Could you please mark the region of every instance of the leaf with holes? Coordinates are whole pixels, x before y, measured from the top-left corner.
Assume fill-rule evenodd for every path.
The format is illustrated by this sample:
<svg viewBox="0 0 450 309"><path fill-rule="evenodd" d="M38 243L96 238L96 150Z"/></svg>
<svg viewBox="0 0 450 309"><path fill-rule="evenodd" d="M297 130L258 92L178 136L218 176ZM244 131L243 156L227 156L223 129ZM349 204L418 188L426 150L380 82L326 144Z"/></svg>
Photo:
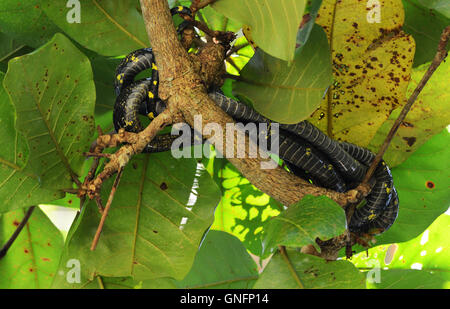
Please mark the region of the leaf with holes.
<svg viewBox="0 0 450 309"><path fill-rule="evenodd" d="M330 41L334 81L320 107L312 116L310 121L333 138L355 143L361 146L367 146L378 129L394 109L403 106L405 102L405 93L410 77L410 72L414 55L415 45L412 37L404 33L401 29L404 19L404 12L400 0L383 0L378 7L375 2L344 0L323 0L316 22L324 28Z"/></svg>
<svg viewBox="0 0 450 309"><path fill-rule="evenodd" d="M79 175L84 159L82 153L88 150L94 127L93 117L95 100L95 89L89 60L63 35L57 34L50 42L36 52L13 59L9 62L9 67L3 83L15 107L17 115L17 128L25 137L29 145L30 153L28 164L33 173L37 175L43 187L55 189L71 188L73 179Z"/></svg>
<svg viewBox="0 0 450 309"><path fill-rule="evenodd" d="M224 159L215 159L209 163L214 165L214 171L210 171L222 191L222 198L215 212L215 218L214 223L211 228L216 230L225 231L235 236L241 240L246 248L254 255L261 256L270 252L263 252L263 246L262 239L264 235L264 231L262 227L263 223L271 217L279 214L283 208L281 204L269 196L258 189L239 173L236 168Z"/></svg>
<svg viewBox="0 0 450 309"><path fill-rule="evenodd" d="M425 232L410 241L388 245L383 245L371 248L367 252L362 252L352 257L352 261L358 268L370 271L375 268L384 270L379 276L379 281L374 280L368 287L375 288L448 288L450 283L450 268L448 262L450 255L447 232L450 224L450 216L447 214L442 214L429 226ZM373 279L376 279L376 269L371 272Z"/></svg>
<svg viewBox="0 0 450 309"><path fill-rule="evenodd" d="M27 143L24 137L18 133L15 127L15 111L13 106L10 102L7 94L2 85L0 85L0 121L2 128L2 133L0 137L0 142L9 147L0 147L0 198L2 202L0 206L0 213L23 207L27 207L41 203L48 202L62 197L62 193L56 190L40 188L39 178L32 170L27 163L29 156L29 151ZM4 74L0 71L0 84L1 84L4 78Z"/></svg>
<svg viewBox="0 0 450 309"><path fill-rule="evenodd" d="M295 51L297 32L299 27L306 7L306 0L290 0L268 1L246 0L239 1L229 0L219 0L212 4L213 8L227 17L243 24L250 28L251 36L255 43L267 53L274 57L287 61L293 60Z"/></svg>
<svg viewBox="0 0 450 309"><path fill-rule="evenodd" d="M208 288L231 289L246 289L251 288L258 276L257 266L250 256L241 242L235 237L225 232L215 231L209 231L195 259L192 269L185 278L176 284L181 288Z"/></svg>
<svg viewBox="0 0 450 309"><path fill-rule="evenodd" d="M255 109L268 118L281 123L296 123L308 117L319 105L326 89L331 83L331 65L329 59L329 50L326 37L322 29L315 25L306 44L296 50L294 62L290 64L266 54L259 49L241 72L241 76L234 89L235 94L250 99Z"/></svg>
<svg viewBox="0 0 450 309"><path fill-rule="evenodd" d="M42 6L49 18L72 38L85 47L105 56L116 56L126 54L133 50L146 47L149 45L143 19L140 13L140 8L138 2L134 0L108 1L93 0L75 4L70 8L66 8L66 1L60 1L42 0ZM80 18L79 22L69 22L78 15Z"/></svg>
<svg viewBox="0 0 450 309"><path fill-rule="evenodd" d="M40 288L42 289L49 288L54 277L58 275L56 272L63 247L63 240L62 235L42 211L36 207L27 223L4 257L0 261L0 288L19 289ZM0 244L4 244L11 236L22 219L26 210L21 209L6 213L0 215Z"/></svg>
<svg viewBox="0 0 450 309"><path fill-rule="evenodd" d="M85 205L82 212L76 219L68 236L64 255L59 266L63 269L69 259L76 259L80 261L82 271L80 284L71 284L60 278L55 281L54 287L63 288L78 288L93 280L95 274L108 277L133 277L136 281L165 277L170 277L180 280L189 272L204 233L212 223L215 209L220 197L218 188L204 168L194 159L175 159L169 152L149 155L141 155L132 160L125 169L95 252L89 249L101 217L94 202ZM103 186L102 200L106 201L114 179L110 179Z"/></svg>
<svg viewBox="0 0 450 309"><path fill-rule="evenodd" d="M392 167L401 163L405 160L425 143L429 139L433 136L441 132L450 122L450 110L447 105L450 100L450 94L446 88L448 84L448 77L450 73L450 62L447 61L440 64L412 106L405 119L400 126L396 134L392 140L388 149L384 156L385 161ZM370 143L369 148L373 151L377 151L381 146L401 110L394 110L389 118L383 123ZM407 92L407 96L411 95L428 68L428 64L426 64L414 69Z"/></svg>
<svg viewBox="0 0 450 309"><path fill-rule="evenodd" d="M278 252L273 256L253 287L256 289L296 289L300 288L317 289L335 289L364 288L365 277L350 262L342 260L338 261L327 261L321 258L307 254L303 254L293 249L287 249L286 251L289 261L288 261Z"/></svg>
<svg viewBox="0 0 450 309"><path fill-rule="evenodd" d="M265 236L262 247L269 251L274 249L278 245L282 245L290 247L301 247L310 244L315 245L315 239L319 238L322 240L326 240L343 233L346 228L346 220L345 213L342 208L330 199L324 196L318 197L310 196L306 196L299 202L292 205L277 216L270 219L264 226Z"/></svg>
<svg viewBox="0 0 450 309"><path fill-rule="evenodd" d="M375 280L376 278L374 274L374 280L369 281L367 284L367 288L376 289L437 289L448 288L448 283L437 275L436 273L424 271L412 270L407 270L393 269L391 270L380 270L380 274L379 277L383 279L378 282L378 284Z"/></svg>
<svg viewBox="0 0 450 309"><path fill-rule="evenodd" d="M25 1L9 0L2 0L0 3L0 31L6 33L11 37L15 39L22 44L29 45L36 48L45 43L56 33L60 31L58 27L47 17L42 8L40 0L29 0ZM66 2L59 1L65 5Z"/></svg>

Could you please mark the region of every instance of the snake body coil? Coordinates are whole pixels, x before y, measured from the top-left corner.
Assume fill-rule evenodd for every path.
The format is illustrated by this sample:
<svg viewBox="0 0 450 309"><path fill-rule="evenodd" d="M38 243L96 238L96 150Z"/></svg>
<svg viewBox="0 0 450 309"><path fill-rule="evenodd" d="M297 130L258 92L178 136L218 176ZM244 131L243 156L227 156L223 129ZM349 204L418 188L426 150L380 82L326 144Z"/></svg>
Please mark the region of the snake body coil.
<svg viewBox="0 0 450 309"><path fill-rule="evenodd" d="M286 162L290 170L296 175L323 187L342 192L352 188L361 181L374 157L373 153L368 150L349 143L340 143L330 138L306 120L295 124L280 124L278 156ZM165 104L158 98L158 72L153 53L151 47L134 51L124 58L117 68L116 72L115 89L117 97L114 109L113 121L116 130L123 128L127 131L136 132L143 130L143 126L139 120L138 114L147 116L151 119L155 117L165 109ZM375 182L371 191L365 200L366 204L356 210L350 221L349 227L350 231L376 234L387 230L396 219L398 211L398 195L393 185L392 174L383 160L375 171L374 178ZM219 92L212 92L208 95L215 101L217 105L237 122L248 123L268 123L272 122L248 106L225 96ZM172 143L178 136L164 134L159 135L148 144L143 152L157 152L170 150ZM181 6L171 9L171 14L183 14L190 15L190 9ZM152 68L151 77L135 81L136 74ZM186 23L182 23L178 29L178 33L186 27Z"/></svg>

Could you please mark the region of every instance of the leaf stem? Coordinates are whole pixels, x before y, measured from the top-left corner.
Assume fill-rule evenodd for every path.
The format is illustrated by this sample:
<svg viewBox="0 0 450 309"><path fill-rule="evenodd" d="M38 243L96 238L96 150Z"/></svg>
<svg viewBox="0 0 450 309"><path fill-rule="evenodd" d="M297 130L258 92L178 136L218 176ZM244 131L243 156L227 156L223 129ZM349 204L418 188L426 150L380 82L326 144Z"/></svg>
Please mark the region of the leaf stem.
<svg viewBox="0 0 450 309"><path fill-rule="evenodd" d="M280 252L290 271L299 288L304 289L306 289L305 288L298 275L287 254L285 246L278 246Z"/></svg>
<svg viewBox="0 0 450 309"><path fill-rule="evenodd" d="M17 227L16 229L10 238L6 243L0 250L0 259L4 257L11 246L22 230L25 225L26 225L36 206L32 206L30 207L29 207L24 217Z"/></svg>

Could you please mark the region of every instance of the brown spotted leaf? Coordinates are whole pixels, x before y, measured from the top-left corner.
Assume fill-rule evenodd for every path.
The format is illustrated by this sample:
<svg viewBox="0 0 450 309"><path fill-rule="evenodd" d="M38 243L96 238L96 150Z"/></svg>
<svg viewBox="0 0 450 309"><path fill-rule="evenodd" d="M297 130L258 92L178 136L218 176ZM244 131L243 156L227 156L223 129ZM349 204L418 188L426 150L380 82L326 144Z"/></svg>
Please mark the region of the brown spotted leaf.
<svg viewBox="0 0 450 309"><path fill-rule="evenodd" d="M29 146L30 154L28 165L33 174L39 177L39 181L42 187L56 189L71 188L72 179L81 174L81 170L84 159L82 153L89 148L94 127L93 119L95 99L95 88L89 59L74 46L71 41L61 34L56 34L51 41L33 53L11 59L8 64L8 71L5 76L3 84L15 108L17 115L16 127L26 139Z"/></svg>
<svg viewBox="0 0 450 309"><path fill-rule="evenodd" d="M7 212L17 208L28 207L35 204L48 202L62 197L63 193L53 189L40 188L39 177L33 171L29 164L29 149L26 140L16 129L16 121L15 110L2 84L5 75L0 71L0 123L2 127L2 133L0 136L0 141L2 145L8 145L8 147L0 147L0 198L2 202L0 205L0 213Z"/></svg>
<svg viewBox="0 0 450 309"><path fill-rule="evenodd" d="M444 129L450 122L450 110L448 106L450 99L450 94L447 89L448 81L448 77L450 73L450 61L445 61L439 66L418 97L393 139L384 157L391 167L397 165L404 161L430 138ZM389 118L380 128L370 143L369 148L375 151L380 148L386 136L400 112L400 109L396 109ZM412 75L412 79L407 91L407 95L410 96L430 65L426 64L415 69Z"/></svg>
<svg viewBox="0 0 450 309"><path fill-rule="evenodd" d="M401 1L395 0L379 0L380 7L367 7L367 1L341 0L324 0L316 22L321 25L327 33L332 52L334 82L321 106L312 116L312 122L333 137L366 146L384 121L388 118L392 111L405 103L405 93L410 77L410 71L413 59L415 47L414 41L411 36L405 34L401 29L404 19L404 14Z"/></svg>

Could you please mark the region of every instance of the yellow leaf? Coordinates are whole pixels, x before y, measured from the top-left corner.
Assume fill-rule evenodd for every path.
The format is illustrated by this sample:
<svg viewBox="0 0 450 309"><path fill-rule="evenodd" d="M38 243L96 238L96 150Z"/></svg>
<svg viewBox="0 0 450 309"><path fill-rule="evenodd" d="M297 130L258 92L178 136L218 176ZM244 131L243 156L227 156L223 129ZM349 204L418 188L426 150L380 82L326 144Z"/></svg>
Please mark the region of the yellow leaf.
<svg viewBox="0 0 450 309"><path fill-rule="evenodd" d="M311 121L329 135L335 138L355 143L362 146L367 145L383 122L387 119L393 110L406 104L405 94L410 78L410 73L415 50L415 44L412 37L404 33L401 29L404 19L404 13L401 0L379 0L375 1L339 0L324 0L320 9L316 22L324 28L327 34L331 49L334 82L323 101L322 105L311 117Z"/></svg>

